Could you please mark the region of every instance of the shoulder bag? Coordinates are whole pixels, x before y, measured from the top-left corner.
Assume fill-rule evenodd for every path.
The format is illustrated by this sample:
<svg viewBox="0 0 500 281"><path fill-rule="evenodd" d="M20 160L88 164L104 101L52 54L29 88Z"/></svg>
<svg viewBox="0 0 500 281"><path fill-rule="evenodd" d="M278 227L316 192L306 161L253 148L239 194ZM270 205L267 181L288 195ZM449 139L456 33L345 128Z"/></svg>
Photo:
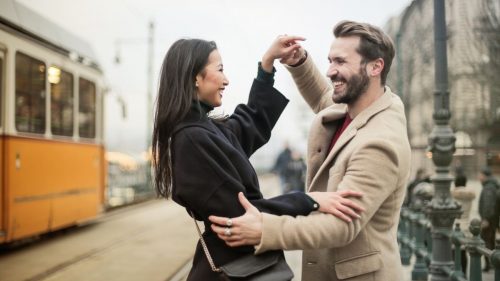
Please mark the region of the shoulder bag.
<svg viewBox="0 0 500 281"><path fill-rule="evenodd" d="M195 219L195 223L204 252L211 267L212 271L219 273L222 281L290 281L295 276L286 261L282 251L270 251L259 255L247 254L242 257L218 267L216 267L206 245L199 227ZM191 213L193 217L195 216Z"/></svg>

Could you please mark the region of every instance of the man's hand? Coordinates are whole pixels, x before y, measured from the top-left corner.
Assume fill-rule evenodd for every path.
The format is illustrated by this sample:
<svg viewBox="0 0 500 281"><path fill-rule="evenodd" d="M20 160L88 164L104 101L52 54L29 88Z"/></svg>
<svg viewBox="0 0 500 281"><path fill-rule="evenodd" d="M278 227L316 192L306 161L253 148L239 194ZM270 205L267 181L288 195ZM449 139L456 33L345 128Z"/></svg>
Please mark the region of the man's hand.
<svg viewBox="0 0 500 281"><path fill-rule="evenodd" d="M347 197L362 197L363 193L355 191L349 190L340 190L342 191L330 192L313 192L307 193L310 197L314 199L320 206L319 211L325 213L331 214L347 222L351 222L353 218L356 219L360 218L359 213L364 212L365 209L351 200L347 199Z"/></svg>
<svg viewBox="0 0 500 281"><path fill-rule="evenodd" d="M210 216L209 219L213 224L211 226L212 230L217 234L219 238L225 241L228 246L235 247L245 245L257 245L260 243L262 235L262 215L259 210L250 203L243 194L241 191L238 195L239 201L246 211L246 213L242 216L234 218L219 217L215 216Z"/></svg>
<svg viewBox="0 0 500 281"><path fill-rule="evenodd" d="M280 63L285 64L290 66L294 66L298 64L299 64L300 61L305 60L306 56L306 52L304 48L302 46L299 48L294 52L290 55L286 57L284 57L280 59Z"/></svg>
<svg viewBox="0 0 500 281"><path fill-rule="evenodd" d="M281 62L286 61L294 61L293 58L295 57L299 57L298 50L302 47L296 42L305 40L305 38L298 36L279 35L273 42L269 48L263 56L261 63L262 68L267 72L271 73L273 69L273 64L275 59L280 59Z"/></svg>

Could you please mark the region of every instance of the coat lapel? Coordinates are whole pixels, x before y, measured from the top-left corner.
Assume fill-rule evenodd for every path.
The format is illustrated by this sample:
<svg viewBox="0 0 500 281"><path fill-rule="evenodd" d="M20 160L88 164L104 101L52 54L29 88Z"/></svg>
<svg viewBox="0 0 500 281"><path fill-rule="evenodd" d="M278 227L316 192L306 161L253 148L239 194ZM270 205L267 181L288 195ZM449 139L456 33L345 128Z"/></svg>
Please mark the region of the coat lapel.
<svg viewBox="0 0 500 281"><path fill-rule="evenodd" d="M318 170L325 161L327 151L331 142L333 136L338 126L338 120L344 118L347 111L346 105L340 104L335 104L319 112L314 120L309 135L308 144L308 156L307 179L307 186L310 187L313 178L318 174Z"/></svg>
<svg viewBox="0 0 500 281"><path fill-rule="evenodd" d="M313 169L308 174L308 179L311 179L308 189L309 191L316 190L326 191L326 183L325 184L325 188L314 187L316 183L319 179L321 174L328 171L331 166L329 163L335 159L335 158L345 145L356 136L358 130L366 124L370 118L388 107L392 104L392 93L389 87L385 87L385 93L371 105L354 118L351 123L341 135L331 150L323 161L319 159L309 162ZM328 126L328 123L343 118L347 112L347 107L336 104L322 111L318 114L326 113L319 119L323 122L321 128L332 130L332 126ZM327 149L337 128L335 125L332 131L323 134L324 136L328 135L328 138L318 138L311 133L309 141L326 143L326 149Z"/></svg>

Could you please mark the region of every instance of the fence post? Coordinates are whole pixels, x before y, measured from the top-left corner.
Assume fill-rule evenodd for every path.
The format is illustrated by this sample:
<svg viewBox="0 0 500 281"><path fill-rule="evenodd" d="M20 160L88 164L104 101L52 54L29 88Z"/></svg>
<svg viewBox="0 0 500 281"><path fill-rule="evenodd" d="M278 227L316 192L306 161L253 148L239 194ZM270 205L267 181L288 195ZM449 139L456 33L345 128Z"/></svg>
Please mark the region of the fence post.
<svg viewBox="0 0 500 281"><path fill-rule="evenodd" d="M432 247L433 249L432 241L433 243L432 236L432 225L430 221L428 221L426 227L426 238L427 250L429 254L432 253ZM431 266L430 265L431 256L429 255L427 260L426 261L427 266Z"/></svg>
<svg viewBox="0 0 500 281"><path fill-rule="evenodd" d="M481 262L481 253L477 250L477 246L478 247L484 246L484 243L479 236L481 228L481 221L475 217L470 224L469 229L473 236L469 241L466 248L470 255L469 280L482 281Z"/></svg>
<svg viewBox="0 0 500 281"><path fill-rule="evenodd" d="M455 263L455 267L454 274L455 276L464 277L465 277L462 270L461 246L460 240L458 239L466 237L462 231L461 231L459 223L456 223L454 230L452 234L452 242L454 246Z"/></svg>
<svg viewBox="0 0 500 281"><path fill-rule="evenodd" d="M494 277L495 275L495 281L500 281L500 240L498 239L496 239L495 248L491 256L491 263L495 270Z"/></svg>
<svg viewBox="0 0 500 281"><path fill-rule="evenodd" d="M400 251L401 261L403 265L410 265L410 261L412 253L410 248L408 244L411 240L411 239L408 227L408 210L404 207L401 212L401 220L399 224L401 241L401 246Z"/></svg>
<svg viewBox="0 0 500 281"><path fill-rule="evenodd" d="M412 274L412 280L415 281L428 281L428 271L426 262L424 257L421 253L426 251L426 247L424 243L425 227L424 225L419 223L419 220L425 219L425 215L421 211L421 204L416 204L415 208L416 214L412 222L415 226L415 233L414 231L415 239L415 248L416 260Z"/></svg>

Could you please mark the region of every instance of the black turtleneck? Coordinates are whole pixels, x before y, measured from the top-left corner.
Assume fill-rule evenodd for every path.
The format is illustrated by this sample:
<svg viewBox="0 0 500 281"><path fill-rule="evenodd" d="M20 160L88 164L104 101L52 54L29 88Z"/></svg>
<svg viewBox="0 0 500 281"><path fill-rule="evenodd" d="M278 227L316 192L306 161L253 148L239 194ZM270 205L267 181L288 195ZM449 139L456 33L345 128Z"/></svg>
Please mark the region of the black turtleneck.
<svg viewBox="0 0 500 281"><path fill-rule="evenodd" d="M192 115L199 114L200 119L201 118L206 117L208 113L214 109L214 107L202 101L197 100L193 100L190 108L190 112Z"/></svg>

